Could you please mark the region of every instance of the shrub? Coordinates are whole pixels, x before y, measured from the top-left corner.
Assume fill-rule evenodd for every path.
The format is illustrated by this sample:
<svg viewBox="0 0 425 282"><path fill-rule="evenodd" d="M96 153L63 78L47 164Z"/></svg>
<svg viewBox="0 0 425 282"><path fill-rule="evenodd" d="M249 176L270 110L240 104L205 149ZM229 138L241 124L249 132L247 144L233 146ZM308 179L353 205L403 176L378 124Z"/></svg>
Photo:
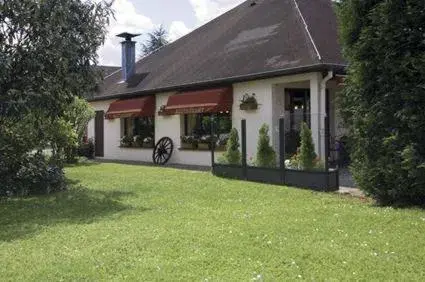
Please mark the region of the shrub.
<svg viewBox="0 0 425 282"><path fill-rule="evenodd" d="M257 152L255 160L255 164L260 167L276 167L276 154L273 148L271 147L270 142L269 131L269 127L267 124L263 124L259 131L259 136L257 148Z"/></svg>
<svg viewBox="0 0 425 282"><path fill-rule="evenodd" d="M344 0L339 3L340 37L348 67L344 89L339 94L339 108L350 137L351 169L356 182L362 190L373 197L381 204L387 205L410 204L425 204L425 117L424 113L425 103L425 85L424 34L423 28L425 20L424 1L390 1L380 0L370 1Z"/></svg>
<svg viewBox="0 0 425 282"><path fill-rule="evenodd" d="M314 168L315 166L315 160L317 156L315 152L313 140L311 131L305 121L302 125L301 134L301 143L299 157L299 163L301 168L306 170L310 170Z"/></svg>
<svg viewBox="0 0 425 282"><path fill-rule="evenodd" d="M89 159L93 159L94 158L95 148L94 142L92 138L90 138L85 142L81 143L78 149L78 155L81 156L85 157Z"/></svg>
<svg viewBox="0 0 425 282"><path fill-rule="evenodd" d="M24 196L33 195L48 194L66 189L66 186L64 174L61 168L57 166L50 165L43 154L40 152L33 155L28 155L21 163L17 164L14 171L9 170L7 174L2 175L3 184L0 188L0 196Z"/></svg>
<svg viewBox="0 0 425 282"><path fill-rule="evenodd" d="M239 149L240 145L239 142L239 138L237 130L233 128L230 133L229 139L226 145L226 151L223 155L223 156L221 160L228 164L240 165L241 161L241 153Z"/></svg>

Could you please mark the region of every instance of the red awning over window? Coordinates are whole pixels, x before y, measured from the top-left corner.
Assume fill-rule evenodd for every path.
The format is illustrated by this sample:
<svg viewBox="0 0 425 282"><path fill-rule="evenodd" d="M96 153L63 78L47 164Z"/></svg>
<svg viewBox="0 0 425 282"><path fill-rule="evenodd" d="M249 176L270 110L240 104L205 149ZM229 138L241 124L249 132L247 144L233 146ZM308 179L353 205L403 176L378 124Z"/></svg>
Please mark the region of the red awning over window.
<svg viewBox="0 0 425 282"><path fill-rule="evenodd" d="M169 97L167 104L161 112L161 114L167 115L184 114L209 113L228 112L232 111L233 97L233 92L231 87L229 88L221 88L198 91L186 92L180 93Z"/></svg>
<svg viewBox="0 0 425 282"><path fill-rule="evenodd" d="M145 96L147 97L133 98L135 99L118 100L110 104L110 106L106 114L106 118L109 119L119 118L126 117L140 117L155 116L155 96Z"/></svg>

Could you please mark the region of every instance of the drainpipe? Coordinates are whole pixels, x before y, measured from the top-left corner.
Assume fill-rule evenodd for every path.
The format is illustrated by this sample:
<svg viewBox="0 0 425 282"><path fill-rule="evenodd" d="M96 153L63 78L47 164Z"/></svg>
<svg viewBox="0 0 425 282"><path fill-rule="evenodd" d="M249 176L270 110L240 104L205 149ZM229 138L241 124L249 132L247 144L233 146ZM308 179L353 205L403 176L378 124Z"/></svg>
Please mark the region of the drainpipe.
<svg viewBox="0 0 425 282"><path fill-rule="evenodd" d="M332 79L334 75L333 71L328 71L328 73L322 80L320 84L319 103L319 123L318 121L319 127L319 132L322 128L322 123L325 123L324 122L324 116L322 119L321 115L323 112L326 116L327 115L326 110L326 86L328 81ZM319 147L321 158L327 156L324 156L325 152L322 152L322 138L319 138ZM323 124L323 129L325 125Z"/></svg>

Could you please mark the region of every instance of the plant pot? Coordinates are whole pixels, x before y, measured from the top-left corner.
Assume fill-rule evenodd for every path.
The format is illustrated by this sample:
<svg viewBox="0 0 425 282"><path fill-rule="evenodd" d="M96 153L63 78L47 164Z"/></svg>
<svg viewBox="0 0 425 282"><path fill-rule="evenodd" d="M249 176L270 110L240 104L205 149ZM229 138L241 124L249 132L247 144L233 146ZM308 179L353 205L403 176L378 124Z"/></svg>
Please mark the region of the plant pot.
<svg viewBox="0 0 425 282"><path fill-rule="evenodd" d="M182 141L181 146L182 149L193 150L197 149L198 147L196 143L183 143Z"/></svg>
<svg viewBox="0 0 425 282"><path fill-rule="evenodd" d="M244 110L245 111L250 110L254 110L258 109L258 104L256 103L241 103L240 106L240 110Z"/></svg>
<svg viewBox="0 0 425 282"><path fill-rule="evenodd" d="M143 143L143 146L141 147L146 148L154 148L154 142L153 141L148 143Z"/></svg>
<svg viewBox="0 0 425 282"><path fill-rule="evenodd" d="M125 143L121 143L120 147L125 148L131 148L132 146L132 144Z"/></svg>
<svg viewBox="0 0 425 282"><path fill-rule="evenodd" d="M198 145L198 149L203 150L209 150L211 146L211 144L209 143L199 143Z"/></svg>

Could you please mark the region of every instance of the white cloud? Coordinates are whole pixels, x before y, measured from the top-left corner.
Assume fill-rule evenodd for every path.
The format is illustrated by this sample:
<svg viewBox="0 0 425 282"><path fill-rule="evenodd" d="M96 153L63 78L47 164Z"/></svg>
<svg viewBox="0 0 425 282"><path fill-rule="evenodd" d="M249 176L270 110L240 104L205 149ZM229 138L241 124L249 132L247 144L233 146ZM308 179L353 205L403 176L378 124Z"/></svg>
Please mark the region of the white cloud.
<svg viewBox="0 0 425 282"><path fill-rule="evenodd" d="M173 21L170 25L168 33L168 38L170 41L174 41L183 36L187 34L193 30L189 28L185 25L185 23L181 21Z"/></svg>
<svg viewBox="0 0 425 282"><path fill-rule="evenodd" d="M111 19L110 25L108 29L108 34L104 44L100 49L98 53L99 57L99 64L108 65L120 66L121 62L121 47L120 43L121 39L116 37L116 35L123 32L138 33L146 34L158 26L148 17L142 14L138 13L132 1L135 0L115 0L112 7L115 12L115 19ZM209 21L239 4L245 0L188 0L193 8L198 22L197 26L201 25ZM183 21L174 20L169 27L169 40L173 41L183 36L192 31L192 28L187 27ZM140 48L136 47L136 57L139 57L139 52Z"/></svg>
<svg viewBox="0 0 425 282"><path fill-rule="evenodd" d="M213 19L227 11L233 8L240 3L244 2L244 0L189 0L194 10L197 19L199 24L203 24Z"/></svg>
<svg viewBox="0 0 425 282"><path fill-rule="evenodd" d="M130 0L115 0L115 1L112 7L114 11L115 19L111 18L110 25L108 29L108 34L105 41L104 46L101 47L98 53L99 57L99 64L120 66L121 62L121 48L120 43L121 39L116 37L116 35L123 32L138 33L144 33L154 28L154 25L151 19L141 14L137 13L135 6L131 2Z"/></svg>

